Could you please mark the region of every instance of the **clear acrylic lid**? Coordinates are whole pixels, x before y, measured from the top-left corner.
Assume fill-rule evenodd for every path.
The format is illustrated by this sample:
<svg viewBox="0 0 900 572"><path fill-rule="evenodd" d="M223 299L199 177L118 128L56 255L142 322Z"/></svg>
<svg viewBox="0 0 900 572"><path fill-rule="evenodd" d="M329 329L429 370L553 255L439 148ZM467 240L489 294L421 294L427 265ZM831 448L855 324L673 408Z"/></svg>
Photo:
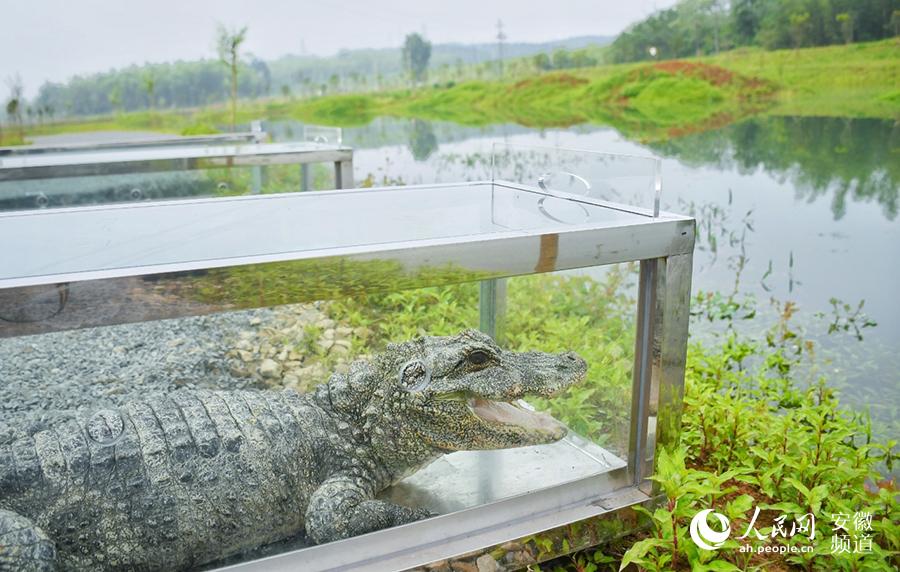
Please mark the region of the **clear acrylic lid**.
<svg viewBox="0 0 900 572"><path fill-rule="evenodd" d="M549 194L570 196L574 195L593 200L628 205L653 216L658 216L661 190L661 161L657 157L603 153L589 151L499 143L495 143L492 149L491 181L506 181L538 187Z"/></svg>

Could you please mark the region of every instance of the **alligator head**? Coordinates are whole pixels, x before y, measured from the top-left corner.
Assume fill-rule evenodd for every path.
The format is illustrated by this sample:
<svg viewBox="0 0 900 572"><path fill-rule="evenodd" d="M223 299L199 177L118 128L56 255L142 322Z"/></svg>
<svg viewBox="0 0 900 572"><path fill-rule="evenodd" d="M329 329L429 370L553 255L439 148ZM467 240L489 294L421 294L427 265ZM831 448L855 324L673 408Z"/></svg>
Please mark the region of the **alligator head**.
<svg viewBox="0 0 900 572"><path fill-rule="evenodd" d="M517 353L503 350L487 335L468 329L455 337L424 337L400 344L393 344L369 362L355 362L348 374L333 377L328 384L331 402L348 422L357 424L361 432L382 459L393 458L401 465L418 463L450 451L494 449L551 443L566 435L566 428L548 415L534 411L520 400L527 396L552 397L583 378L586 371L586 362L573 352L557 354L538 352Z"/></svg>

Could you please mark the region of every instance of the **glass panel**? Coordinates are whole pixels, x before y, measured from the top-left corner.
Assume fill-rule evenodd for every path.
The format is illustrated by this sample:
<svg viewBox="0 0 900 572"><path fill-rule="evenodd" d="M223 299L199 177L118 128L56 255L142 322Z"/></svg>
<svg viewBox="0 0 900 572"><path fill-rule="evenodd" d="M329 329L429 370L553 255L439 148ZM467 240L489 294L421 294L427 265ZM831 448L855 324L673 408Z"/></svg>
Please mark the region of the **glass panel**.
<svg viewBox="0 0 900 572"><path fill-rule="evenodd" d="M74 420L87 428L81 439L94 455L148 455L155 436L167 435L164 462L131 474L136 490L158 479L145 502L172 503L168 513L181 527L197 520L198 535L214 520L216 539L193 555L199 560L213 558L215 551L239 541L261 546L277 539L284 527L301 528L311 494L323 480L356 457L401 480L391 486L387 477L373 477L380 499L428 513L445 514L624 467L621 447L630 399L628 366L633 345L620 287L628 278L628 268L598 274L591 270L509 279L507 328L499 348L479 333L459 334L478 325L478 283L390 292L176 320L165 320L0 340L0 373L5 414L0 422L0 454L17 439L70 438ZM206 495L229 496L230 512L209 514L180 492L209 473L216 480L202 485ZM263 552L247 552L242 559L310 544L309 538L301 532ZM208 390L251 390L255 393L220 396L194 392ZM565 438L556 421L528 411L533 406L570 426ZM144 531L151 539L166 532L164 525ZM252 476L267 485L247 488L245 480ZM421 336L447 336L397 347ZM588 362L585 378L578 358L566 354L573 351ZM116 474L125 479L130 469L123 463ZM189 429L193 438L182 442L177 436ZM199 446L211 448L199 462ZM473 351L487 351L486 364ZM254 516L234 521L230 514ZM212 422L215 433L203 431Z"/></svg>
<svg viewBox="0 0 900 572"><path fill-rule="evenodd" d="M602 204L588 192L617 177L585 177L585 193L562 189L549 175L528 186L519 183L533 178L520 168L501 178L498 161L494 182L123 205L0 215L0 243L7 245L0 268L0 280L195 262L190 272L165 277L133 270L127 281L86 281L1 290L0 325L20 334L32 323L64 319L63 307L104 322L89 300L122 298L123 305L98 308L132 314L137 323L0 339L0 401L0 471L4 510L32 510L60 547L89 541L88 568L117 558L122 567L182 568L216 562L230 552L236 562L437 514L445 514L596 476L598 494L627 486L637 269L635 264L546 273L584 235L566 230L666 227L669 222ZM482 273L458 273L454 286L403 288L404 264L385 264L375 256L408 241L442 247L454 239L485 240L524 235L541 251L520 253L537 273L494 282L496 314L485 320ZM213 260L323 249L365 250L372 259L314 258L302 262L216 269ZM157 175L183 177L217 195L253 186L252 167ZM263 308L140 323L158 307L187 302L232 310L249 300ZM58 475L90 464L85 492L58 514ZM102 535L108 522L143 539L126 552ZM338 513L344 499L372 493L393 505L374 504L351 514ZM191 530L191 550L158 550L186 530ZM433 267L420 280L447 283L450 269ZM470 248L464 253L496 271L503 260L482 261L484 249ZM486 322L496 330L496 341L472 330ZM44 478L29 478L26 470L35 458ZM259 182L263 193L278 178L270 171ZM364 277L351 298L341 286ZM426 251L416 263L426 268L434 251ZM345 528L337 532L323 525L337 520Z"/></svg>
<svg viewBox="0 0 900 572"><path fill-rule="evenodd" d="M342 144L342 129L337 127L332 127L313 125L303 125L304 136L304 140L308 142L323 144L338 145Z"/></svg>
<svg viewBox="0 0 900 572"><path fill-rule="evenodd" d="M625 466L628 457L633 369L638 267L637 262L507 279L506 322L501 325L500 336L506 346L521 350L558 351L574 351L588 362L587 376L559 397L528 399L534 406L565 422L577 436L571 442L584 456L584 464L580 466L581 475Z"/></svg>
<svg viewBox="0 0 900 572"><path fill-rule="evenodd" d="M317 142L261 145L223 146L220 142L215 145L197 146L93 149L75 148L66 152L43 153L25 156L0 157L0 212L44 208L95 205L156 200L335 189L335 161L328 154L336 145ZM257 166L224 166L233 160L247 162L255 160L288 164L264 164ZM321 162L300 164L306 153L327 152L316 157ZM339 133L322 128L328 137L339 137Z"/></svg>
<svg viewBox="0 0 900 572"><path fill-rule="evenodd" d="M0 226L0 243L14 246L4 254L0 270L0 279L223 259L309 250L339 248L386 243L470 236L485 236L506 232L562 229L581 225L602 226L644 217L585 203L576 203L530 190L480 184L443 187L404 187L375 191L363 190L187 202L148 203L140 208L114 207L6 215Z"/></svg>
<svg viewBox="0 0 900 572"><path fill-rule="evenodd" d="M573 195L638 207L654 215L658 215L661 186L661 161L655 157L600 153L576 150L495 143L492 149L492 181L502 180L537 186L551 194Z"/></svg>

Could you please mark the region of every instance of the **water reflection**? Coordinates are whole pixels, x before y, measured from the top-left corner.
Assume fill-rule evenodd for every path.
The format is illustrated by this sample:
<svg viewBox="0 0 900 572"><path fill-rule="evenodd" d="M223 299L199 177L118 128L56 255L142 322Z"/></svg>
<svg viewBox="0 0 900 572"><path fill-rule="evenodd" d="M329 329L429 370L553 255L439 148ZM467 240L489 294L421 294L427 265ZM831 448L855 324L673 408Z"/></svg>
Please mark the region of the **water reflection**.
<svg viewBox="0 0 900 572"><path fill-rule="evenodd" d="M794 185L796 198L811 202L830 197L833 217L836 221L847 215L848 203L873 202L879 204L886 219L894 220L898 212L898 195L900 191L900 126L897 122L873 119L798 117L768 117L752 119L714 131L690 135L651 146L659 154L674 157L688 165L710 165L746 174L761 170L781 180L788 180Z"/></svg>
<svg viewBox="0 0 900 572"><path fill-rule="evenodd" d="M411 127L409 135L409 148L415 161L423 161L428 159L438 148L438 142L430 122L417 119L411 121Z"/></svg>

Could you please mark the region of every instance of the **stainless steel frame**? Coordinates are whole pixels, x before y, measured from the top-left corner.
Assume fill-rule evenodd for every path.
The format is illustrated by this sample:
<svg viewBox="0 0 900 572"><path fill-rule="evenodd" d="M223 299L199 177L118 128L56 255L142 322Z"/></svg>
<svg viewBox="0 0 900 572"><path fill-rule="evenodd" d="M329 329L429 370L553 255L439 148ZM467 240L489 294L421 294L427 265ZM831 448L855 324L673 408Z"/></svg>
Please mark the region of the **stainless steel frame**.
<svg viewBox="0 0 900 572"><path fill-rule="evenodd" d="M483 316L496 316L495 307L502 302L502 281L505 277L641 260L630 450L626 466L422 521L320 546L314 546L224 568L230 570L378 571L408 569L652 500L656 492L649 479L658 448L674 444L679 437L692 257L695 227L693 218L663 212L655 216L640 208L557 192L550 195L540 188L504 181L475 183L182 201L134 206L112 206L0 214L0 238L14 253L16 241L37 240L27 232L54 222L51 217L84 227L106 214L116 219L153 214L139 209L189 209L198 220L225 204L241 205L239 216L252 217L258 201L275 201L296 206L299 213L314 199L331 201L339 211L343 200L363 201L374 193L402 193L396 204L413 211L434 192L489 194L493 209L495 195L512 193L515 200L546 199L568 201L586 212L608 213L609 217L572 224L553 223L504 227L491 213L491 231L404 238L402 234L369 243L325 244L313 248L150 262L17 275L0 264L0 302L28 298L35 289L65 289L67 297L84 296L91 300L83 308L64 308L58 316L31 324L0 324L0 337L124 322L200 314L230 309L272 305L264 299L231 298L223 282L220 301L195 302L180 285L189 285L196 272L255 270L266 276L271 289L296 279L314 262L345 270L358 263L386 263L397 278L388 288L423 286L482 279ZM123 303L115 295L133 286L136 279L149 276L168 285L165 298L139 315L123 315L115 311ZM364 274L354 276L354 288L379 286ZM460 272L436 274L420 271L451 266ZM482 324L497 333L497 323Z"/></svg>
<svg viewBox="0 0 900 572"><path fill-rule="evenodd" d="M43 145L25 145L6 147L0 147L0 157L9 156L25 156L52 153L98 151L115 149L178 146L226 144L243 143L264 143L269 135L260 130L245 132L190 136L166 136L156 137L92 143L78 143Z"/></svg>
<svg viewBox="0 0 900 572"><path fill-rule="evenodd" d="M129 149L91 150L77 152L53 153L0 158L0 181L17 181L33 179L175 171L240 166L257 166L333 162L335 167L335 179L339 188L349 188L353 187L352 168L353 154L351 148L310 143L274 143L270 144L171 146L158 148L152 147Z"/></svg>

